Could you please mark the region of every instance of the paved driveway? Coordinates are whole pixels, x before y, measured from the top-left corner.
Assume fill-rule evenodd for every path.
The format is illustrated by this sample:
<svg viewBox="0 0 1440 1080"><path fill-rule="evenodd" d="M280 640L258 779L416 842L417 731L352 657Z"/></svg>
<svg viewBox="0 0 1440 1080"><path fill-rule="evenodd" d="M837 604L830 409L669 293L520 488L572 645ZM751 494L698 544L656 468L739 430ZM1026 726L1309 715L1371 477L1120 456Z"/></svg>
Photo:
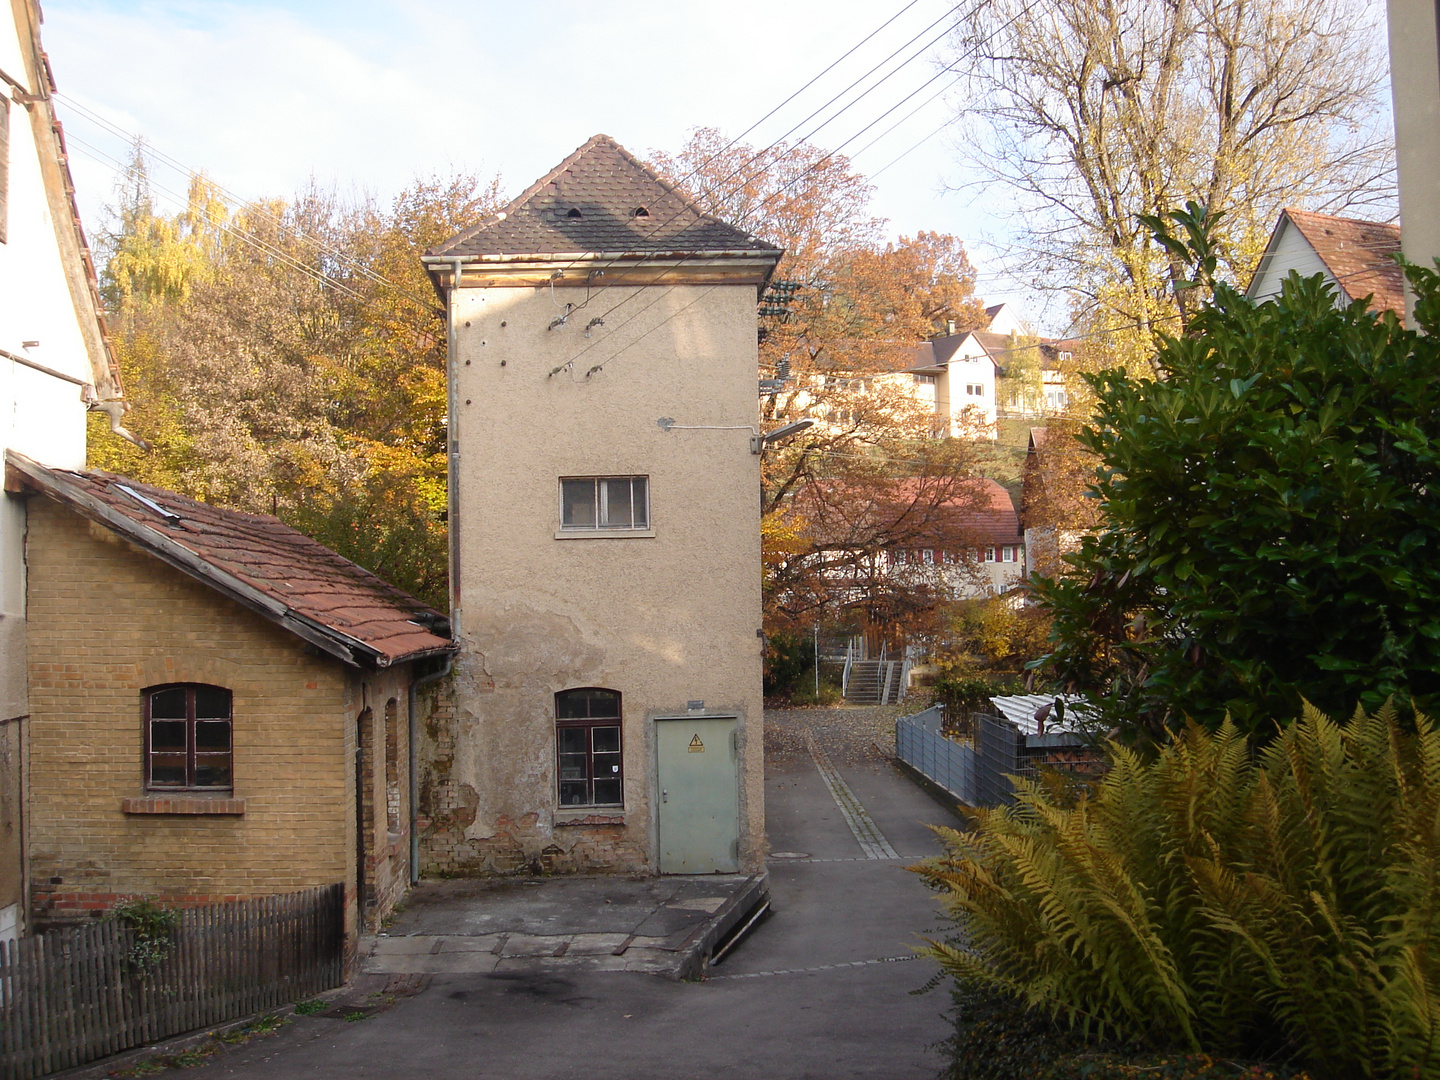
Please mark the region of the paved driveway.
<svg viewBox="0 0 1440 1080"><path fill-rule="evenodd" d="M770 714L767 741L767 819L774 857L770 864L774 913L702 983L676 983L636 972L554 971L434 974L392 1006L356 1023L330 1017L298 1017L278 1034L223 1053L185 1076L266 1078L439 1077L484 1080L652 1080L784 1078L934 1078L940 1065L932 1045L947 1035L945 991L911 994L932 976L932 965L908 958L917 935L938 929L933 899L904 866L938 847L924 823L954 820L894 770L872 746L876 718L860 709Z"/></svg>

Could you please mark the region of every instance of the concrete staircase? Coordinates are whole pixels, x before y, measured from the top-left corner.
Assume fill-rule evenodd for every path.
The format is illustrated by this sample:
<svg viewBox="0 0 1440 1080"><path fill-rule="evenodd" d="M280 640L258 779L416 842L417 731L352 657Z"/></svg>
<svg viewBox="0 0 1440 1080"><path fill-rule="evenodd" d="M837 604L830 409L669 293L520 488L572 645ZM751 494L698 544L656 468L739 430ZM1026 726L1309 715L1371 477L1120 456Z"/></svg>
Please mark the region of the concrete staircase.
<svg viewBox="0 0 1440 1080"><path fill-rule="evenodd" d="M847 701L857 704L883 705L897 702L902 698L905 689L903 685L906 665L902 661L862 660L851 662L844 696Z"/></svg>

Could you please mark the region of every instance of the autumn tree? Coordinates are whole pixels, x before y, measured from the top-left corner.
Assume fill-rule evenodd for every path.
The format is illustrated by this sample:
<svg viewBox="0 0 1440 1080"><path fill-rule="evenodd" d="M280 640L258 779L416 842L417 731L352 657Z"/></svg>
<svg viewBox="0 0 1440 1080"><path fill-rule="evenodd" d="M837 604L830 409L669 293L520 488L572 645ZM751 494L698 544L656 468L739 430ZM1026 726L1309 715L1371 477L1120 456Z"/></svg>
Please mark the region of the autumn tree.
<svg viewBox="0 0 1440 1080"><path fill-rule="evenodd" d="M92 463L220 504L254 512L269 512L439 607L446 607L445 490L445 339L442 311L420 268L419 253L496 205L495 189L469 177L419 179L386 207L368 198L349 205L314 187L287 201L258 201L233 209L203 176L192 179L188 205L173 216L156 213L140 154L122 187L103 282L122 366L136 408L130 419L157 448L148 455L112 441L92 441Z"/></svg>
<svg viewBox="0 0 1440 1080"><path fill-rule="evenodd" d="M935 334L984 325L983 306L975 295L976 275L958 238L930 231L884 244L881 220L869 212L870 186L845 158L808 143L779 143L761 150L728 140L715 129L697 129L678 154L653 153L651 166L693 196L705 210L785 249L773 281L786 284L762 305L759 375L768 383L759 405L766 428L807 417L819 421L810 431L767 453L762 464L767 625L774 629L805 625L844 606L870 622L915 625L932 615L941 593L935 582L885 571L885 550L929 537L928 547L968 496L963 481L977 474L974 449L960 441L933 441L934 414L910 392L916 347Z"/></svg>
<svg viewBox="0 0 1440 1080"><path fill-rule="evenodd" d="M974 7L953 38L954 56L970 79L963 120L975 136L966 142L989 185L999 185L1011 196L1018 235L1015 256L1037 288L1062 290L1075 301L1088 330L1101 332L1110 346L1105 365L1120 362L1137 371L1151 359L1150 329L1175 330L1182 262L1158 247L1138 215L1156 215L1192 200L1226 217L1216 237L1225 278L1246 280L1282 208L1292 204L1336 213L1368 206L1390 210L1392 154L1383 124L1383 7L1351 0L1172 0L1163 4L1147 0L997 0Z"/></svg>

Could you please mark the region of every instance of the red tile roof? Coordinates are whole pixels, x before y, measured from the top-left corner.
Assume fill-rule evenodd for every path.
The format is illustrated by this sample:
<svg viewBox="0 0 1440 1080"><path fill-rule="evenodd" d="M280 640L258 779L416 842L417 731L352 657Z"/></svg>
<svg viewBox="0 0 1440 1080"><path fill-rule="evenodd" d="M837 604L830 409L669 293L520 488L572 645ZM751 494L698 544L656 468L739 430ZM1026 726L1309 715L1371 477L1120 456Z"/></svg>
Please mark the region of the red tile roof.
<svg viewBox="0 0 1440 1080"><path fill-rule="evenodd" d="M607 135L598 133L496 215L427 251L428 256L470 257L596 253L672 253L680 251L780 253L780 249L704 212L690 197L662 179Z"/></svg>
<svg viewBox="0 0 1440 1080"><path fill-rule="evenodd" d="M1388 223L1351 219L1287 208L1283 212L1311 246L1350 299L1361 299L1372 295L1371 308L1376 311L1390 310L1403 317L1404 313L1403 273L1392 257L1401 251L1401 226Z"/></svg>
<svg viewBox="0 0 1440 1080"><path fill-rule="evenodd" d="M383 667L452 650L447 619L411 596L272 517L223 509L108 472L53 470L10 450L6 453L7 489L13 469L23 484L114 531L159 558L345 662L360 666Z"/></svg>
<svg viewBox="0 0 1440 1080"><path fill-rule="evenodd" d="M1014 544L1022 534L1017 513L1008 491L994 479L982 478L968 481L962 486L968 496L974 498L974 504L956 514L953 527L957 535L985 543L1002 544Z"/></svg>
<svg viewBox="0 0 1440 1080"><path fill-rule="evenodd" d="M822 481L801 490L795 501L803 516L819 522L818 529L836 534L831 538L840 541L854 521L866 522L860 533L873 533L877 524L896 536L899 546L943 546L949 543L957 548L1017 543L1022 535L1017 512L1006 488L989 478L948 481L907 478L895 480L879 492L873 489L857 490L853 498L840 498L845 489ZM830 512L816 512L823 502Z"/></svg>

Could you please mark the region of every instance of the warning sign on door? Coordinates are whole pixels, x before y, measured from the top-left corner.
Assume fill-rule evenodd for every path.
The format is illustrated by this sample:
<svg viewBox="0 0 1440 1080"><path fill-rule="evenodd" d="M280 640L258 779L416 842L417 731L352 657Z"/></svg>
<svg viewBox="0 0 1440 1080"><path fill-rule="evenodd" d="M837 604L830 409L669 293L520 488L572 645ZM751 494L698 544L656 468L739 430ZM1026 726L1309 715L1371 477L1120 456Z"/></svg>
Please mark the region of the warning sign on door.
<svg viewBox="0 0 1440 1080"><path fill-rule="evenodd" d="M688 751L692 753L704 752L704 745L697 732L692 738L688 746Z"/></svg>

